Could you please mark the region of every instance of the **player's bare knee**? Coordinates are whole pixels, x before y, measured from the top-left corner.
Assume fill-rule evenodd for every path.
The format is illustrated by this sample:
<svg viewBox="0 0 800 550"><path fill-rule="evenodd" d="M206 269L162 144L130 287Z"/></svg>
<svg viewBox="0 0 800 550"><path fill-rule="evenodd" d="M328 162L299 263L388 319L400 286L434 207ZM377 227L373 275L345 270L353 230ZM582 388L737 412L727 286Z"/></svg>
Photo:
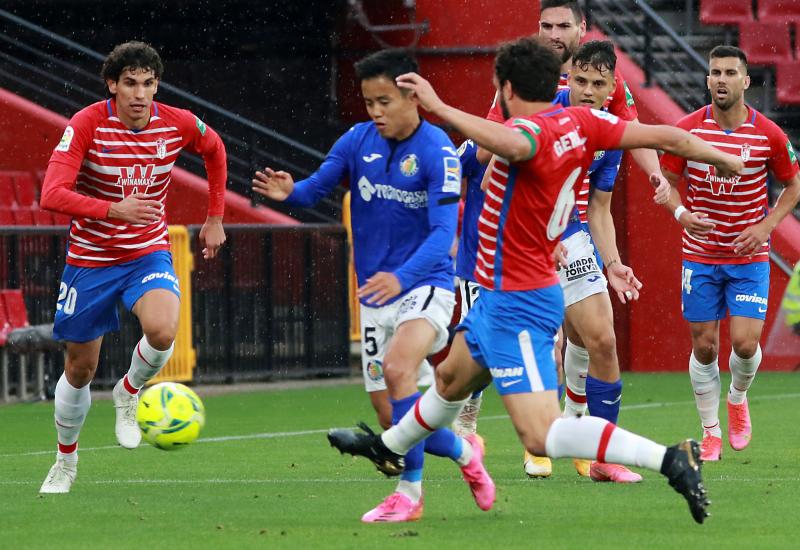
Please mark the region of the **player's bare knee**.
<svg viewBox="0 0 800 550"><path fill-rule="evenodd" d="M160 351L166 351L174 342L176 337L177 329L167 325L162 325L145 331L145 335L149 344L154 348Z"/></svg>
<svg viewBox="0 0 800 550"><path fill-rule="evenodd" d="M592 362L605 363L615 362L616 358L616 339L614 331L610 330L584 339L585 347L588 351L591 358Z"/></svg>
<svg viewBox="0 0 800 550"><path fill-rule="evenodd" d="M386 383L389 388L397 388L404 384L415 383L417 371L417 367L401 360L397 360L385 359L384 366L384 376Z"/></svg>
<svg viewBox="0 0 800 550"><path fill-rule="evenodd" d="M758 340L748 339L738 339L734 338L732 341L732 346L736 355L744 359L750 359L755 355L759 344Z"/></svg>
<svg viewBox="0 0 800 550"><path fill-rule="evenodd" d="M89 384L92 380L97 369L98 361L83 357L68 357L65 367L65 375L70 385L76 388L81 388Z"/></svg>

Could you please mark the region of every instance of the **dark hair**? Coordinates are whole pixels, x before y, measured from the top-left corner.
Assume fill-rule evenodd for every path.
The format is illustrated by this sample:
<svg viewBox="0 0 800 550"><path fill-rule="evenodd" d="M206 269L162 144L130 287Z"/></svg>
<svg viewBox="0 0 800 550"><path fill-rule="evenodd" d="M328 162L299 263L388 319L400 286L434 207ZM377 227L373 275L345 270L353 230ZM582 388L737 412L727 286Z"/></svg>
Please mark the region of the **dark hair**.
<svg viewBox="0 0 800 550"><path fill-rule="evenodd" d="M714 47L709 54L709 60L716 58L721 58L736 57L740 59L745 68L745 72L746 74L748 64L746 55L744 51L737 47L728 45L719 45Z"/></svg>
<svg viewBox="0 0 800 550"><path fill-rule="evenodd" d="M526 37L510 43L503 44L499 49L495 62L495 73L501 87L507 81L511 83L514 92L526 101L551 101L555 96L560 76L561 61L552 50L539 39Z"/></svg>
<svg viewBox="0 0 800 550"><path fill-rule="evenodd" d="M571 10L576 21L580 23L585 17L582 9L578 1L574 0L542 0L540 6L540 14L547 9L563 7Z"/></svg>
<svg viewBox="0 0 800 550"><path fill-rule="evenodd" d="M116 46L106 58L101 69L101 76L104 82L108 80L117 81L125 70L141 69L147 71L153 71L155 77L160 79L164 70L162 61L157 51L151 45L138 41L129 41Z"/></svg>
<svg viewBox="0 0 800 550"><path fill-rule="evenodd" d="M357 78L361 81L382 76L385 77L394 83L396 78L401 75L410 72L418 72L418 63L410 54L407 50L396 48L382 50L372 54L355 63L355 70Z"/></svg>
<svg viewBox="0 0 800 550"><path fill-rule="evenodd" d="M617 57L612 42L605 40L593 40L587 42L580 46L573 56L572 64L580 69L585 70L590 66L602 73L607 70L613 75L615 70Z"/></svg>

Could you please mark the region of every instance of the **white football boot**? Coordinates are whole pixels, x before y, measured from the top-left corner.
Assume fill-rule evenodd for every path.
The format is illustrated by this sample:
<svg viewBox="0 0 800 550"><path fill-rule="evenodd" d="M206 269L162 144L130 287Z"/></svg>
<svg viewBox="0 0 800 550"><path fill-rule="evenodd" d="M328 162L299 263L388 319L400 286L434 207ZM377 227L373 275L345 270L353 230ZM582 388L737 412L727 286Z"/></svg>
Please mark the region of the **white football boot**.
<svg viewBox="0 0 800 550"><path fill-rule="evenodd" d="M69 492L72 484L77 476L77 458L73 460L68 460L58 457L55 463L51 468L38 493L53 494L61 494Z"/></svg>
<svg viewBox="0 0 800 550"><path fill-rule="evenodd" d="M135 449L141 442L141 432L136 419L136 415L138 404L138 395L131 395L124 387L122 378L120 379L113 389L112 394L113 401L116 413L115 434L119 445L128 449Z"/></svg>

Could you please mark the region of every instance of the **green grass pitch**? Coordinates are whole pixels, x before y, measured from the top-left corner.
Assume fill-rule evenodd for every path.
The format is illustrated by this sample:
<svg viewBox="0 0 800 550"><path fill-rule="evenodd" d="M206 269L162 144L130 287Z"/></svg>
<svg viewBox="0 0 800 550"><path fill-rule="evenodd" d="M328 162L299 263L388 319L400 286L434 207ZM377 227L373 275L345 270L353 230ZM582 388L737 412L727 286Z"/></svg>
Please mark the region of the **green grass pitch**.
<svg viewBox="0 0 800 550"><path fill-rule="evenodd" d="M376 424L362 387L352 384L304 389L223 395L205 398L208 422L200 441L180 451L166 452L145 446L130 452L114 446L113 411L110 401L95 401L83 431L78 478L70 494L41 496L36 493L54 458L53 404L49 403L0 406L0 548L246 548L258 546L274 548L640 548L796 548L800 511L800 426L797 413L800 397L797 374L759 374L749 395L755 435L749 449L734 453L725 439L722 462L705 466L704 474L712 501L712 515L702 527L692 521L684 500L656 473L643 471L644 482L633 487L601 484L577 477L570 460L557 460L550 480L528 480L522 470L522 450L495 392L488 391L479 427L487 442L487 466L499 488L494 510L480 512L453 463L429 456L425 476L425 512L421 521L407 524L364 525L358 519L392 490L395 482L381 477L366 460L342 456L329 447L324 435L327 428L349 426L361 419ZM644 375L626 374L621 426L668 444L700 433L688 378L685 374ZM723 405L723 432L727 423Z"/></svg>

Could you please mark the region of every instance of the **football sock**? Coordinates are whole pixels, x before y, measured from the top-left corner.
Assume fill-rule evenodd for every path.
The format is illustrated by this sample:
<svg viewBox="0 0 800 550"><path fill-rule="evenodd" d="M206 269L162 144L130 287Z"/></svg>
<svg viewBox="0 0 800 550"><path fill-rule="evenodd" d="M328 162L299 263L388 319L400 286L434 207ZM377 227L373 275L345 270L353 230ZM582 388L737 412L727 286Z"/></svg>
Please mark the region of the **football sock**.
<svg viewBox="0 0 800 550"><path fill-rule="evenodd" d="M412 481L401 479L396 487L396 491L408 497L412 502L416 503L422 498L422 485L421 481Z"/></svg>
<svg viewBox="0 0 800 550"><path fill-rule="evenodd" d="M564 368L566 383L566 395L564 411L564 416L577 416L585 414L587 406L586 397L586 378L588 374L589 356L588 351L584 348L576 345L567 339L564 363Z"/></svg>
<svg viewBox="0 0 800 550"><path fill-rule="evenodd" d="M759 344L755 353L750 359L745 359L737 355L732 349L729 360L729 366L732 377L728 397L728 401L733 404L739 404L743 403L746 397L746 393L750 386L759 367L762 357L762 351Z"/></svg>
<svg viewBox="0 0 800 550"><path fill-rule="evenodd" d="M481 388L483 389L477 391L473 393L470 397L471 400L476 400L480 399L485 388Z"/></svg>
<svg viewBox="0 0 800 550"><path fill-rule="evenodd" d="M57 383L55 393L54 405L55 411L54 415L58 438L59 456L71 454L76 456L77 442L79 433L91 406L90 386L88 384L81 388L76 388L70 385L66 378L65 374L62 374Z"/></svg>
<svg viewBox="0 0 800 550"><path fill-rule="evenodd" d="M153 348L147 340L146 336L143 336L134 349L132 354L131 363L127 376L130 386L137 389L143 387L146 382L155 376L171 356L174 348L174 343L166 350L161 351Z"/></svg>
<svg viewBox="0 0 800 550"><path fill-rule="evenodd" d="M421 495L421 483L424 460L424 455L425 445L419 441L405 453L405 467L400 477L401 482L398 486L398 491L404 493L415 501L419 499L419 495L415 497L415 490L409 484L419 483L418 491ZM391 400L392 410L392 419L393 425L396 425L407 412L413 408L415 404L422 395L418 392L404 398L397 400ZM408 483L403 484L404 481Z"/></svg>
<svg viewBox="0 0 800 550"><path fill-rule="evenodd" d="M613 383L602 381L591 376L587 376L586 383L586 396L589 413L593 416L601 418L615 424L617 423L621 403L622 383L620 379Z"/></svg>
<svg viewBox="0 0 800 550"><path fill-rule="evenodd" d="M409 468L408 453L410 449L430 435L436 429L451 425L468 399L452 402L446 401L437 392L435 386L431 386L413 406L413 410L410 410L399 419L392 428L384 432L381 436L383 443L392 451L401 455L406 455L406 468Z"/></svg>
<svg viewBox="0 0 800 550"><path fill-rule="evenodd" d="M717 359L708 365L700 363L692 352L689 362L689 373L698 412L700 416L703 429L709 431L714 437L721 437L721 430L719 422L719 406L721 386L718 363Z"/></svg>
<svg viewBox="0 0 800 550"><path fill-rule="evenodd" d="M627 431L603 419L589 416L556 419L551 426L546 437L546 451L548 456L552 458L571 457L589 459L595 459L600 462L623 464L647 468L656 471L660 471L666 449L666 447Z"/></svg>
<svg viewBox="0 0 800 550"><path fill-rule="evenodd" d="M456 435L453 431L447 428L440 428L431 434L428 438L423 441L425 452L436 456L450 458L456 462L462 454L463 444L461 438Z"/></svg>

